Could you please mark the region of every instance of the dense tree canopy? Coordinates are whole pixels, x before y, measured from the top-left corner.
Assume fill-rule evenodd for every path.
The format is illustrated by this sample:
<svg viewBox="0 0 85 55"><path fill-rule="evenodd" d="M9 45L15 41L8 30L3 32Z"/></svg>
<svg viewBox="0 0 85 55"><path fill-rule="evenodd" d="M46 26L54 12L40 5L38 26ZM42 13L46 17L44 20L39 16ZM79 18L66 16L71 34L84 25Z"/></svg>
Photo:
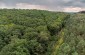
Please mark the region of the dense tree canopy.
<svg viewBox="0 0 85 55"><path fill-rule="evenodd" d="M0 55L84 55L85 53L85 25L84 26L85 21L84 14L71 14L60 12L54 12L42 10L33 10L17 9L0 9Z"/></svg>

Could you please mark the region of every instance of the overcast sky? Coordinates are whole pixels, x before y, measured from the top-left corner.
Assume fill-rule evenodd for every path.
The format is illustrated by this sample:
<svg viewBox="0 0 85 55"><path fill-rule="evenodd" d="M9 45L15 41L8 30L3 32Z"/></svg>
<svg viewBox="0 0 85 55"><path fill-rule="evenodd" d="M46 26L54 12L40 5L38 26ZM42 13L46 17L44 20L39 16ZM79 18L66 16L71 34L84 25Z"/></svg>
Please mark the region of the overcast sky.
<svg viewBox="0 0 85 55"><path fill-rule="evenodd" d="M71 12L75 12L83 10L85 10L85 0L0 0L0 8L15 8L28 9L38 9L45 10L58 11L62 11Z"/></svg>

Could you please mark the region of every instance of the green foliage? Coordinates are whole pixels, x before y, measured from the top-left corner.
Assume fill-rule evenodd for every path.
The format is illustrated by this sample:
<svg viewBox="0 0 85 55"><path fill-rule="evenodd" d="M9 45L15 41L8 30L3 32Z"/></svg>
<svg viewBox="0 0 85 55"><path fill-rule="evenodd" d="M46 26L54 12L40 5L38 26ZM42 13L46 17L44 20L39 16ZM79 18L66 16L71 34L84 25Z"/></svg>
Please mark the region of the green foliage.
<svg viewBox="0 0 85 55"><path fill-rule="evenodd" d="M11 9L0 9L0 55L43 55L48 54L48 52L52 49L50 48L51 49L47 48L50 47L48 46L53 47L51 46L53 42L53 45L56 40L53 39L56 37L52 37L57 35L52 33L57 33L59 28L59 30L63 27L61 27L63 23L66 20L64 20L67 16L67 14L65 13L59 13L46 11L42 10L43 11L39 10L27 10ZM62 16L62 17L60 16L61 14Z"/></svg>
<svg viewBox="0 0 85 55"><path fill-rule="evenodd" d="M19 39L15 38L17 39L14 38L11 42L11 43L7 45L1 50L0 55L30 55L30 54L26 47L27 41L24 39Z"/></svg>
<svg viewBox="0 0 85 55"><path fill-rule="evenodd" d="M85 30L84 32L85 28L85 14L71 14L60 12L54 12L42 10L31 10L25 9L27 10L21 9L0 9L0 55L85 55Z"/></svg>
<svg viewBox="0 0 85 55"><path fill-rule="evenodd" d="M64 37L64 44L66 43L66 45L62 45L60 46L59 51L57 55L63 55L61 54L66 55L84 55L85 53L85 37L84 39L85 33L84 31L85 29L84 30L85 24L84 26L85 21L84 23L85 19L84 16L85 18L84 14L72 14L70 18L66 21L66 25L64 26L66 26L64 30L62 31L66 34L62 37Z"/></svg>

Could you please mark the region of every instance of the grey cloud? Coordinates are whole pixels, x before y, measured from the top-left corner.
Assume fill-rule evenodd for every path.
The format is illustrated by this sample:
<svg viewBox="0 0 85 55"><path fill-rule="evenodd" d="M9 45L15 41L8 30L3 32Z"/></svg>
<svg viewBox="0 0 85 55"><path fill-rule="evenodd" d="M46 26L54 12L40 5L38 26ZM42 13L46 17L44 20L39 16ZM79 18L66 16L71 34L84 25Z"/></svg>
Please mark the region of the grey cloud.
<svg viewBox="0 0 85 55"><path fill-rule="evenodd" d="M34 5L41 5L49 7L50 9L54 9L57 10L58 9L62 10L63 8L72 6L73 7L81 7L85 8L85 0L0 0L0 2L2 2L6 4L7 6L11 6L15 7L17 5L15 4L22 3L26 3Z"/></svg>

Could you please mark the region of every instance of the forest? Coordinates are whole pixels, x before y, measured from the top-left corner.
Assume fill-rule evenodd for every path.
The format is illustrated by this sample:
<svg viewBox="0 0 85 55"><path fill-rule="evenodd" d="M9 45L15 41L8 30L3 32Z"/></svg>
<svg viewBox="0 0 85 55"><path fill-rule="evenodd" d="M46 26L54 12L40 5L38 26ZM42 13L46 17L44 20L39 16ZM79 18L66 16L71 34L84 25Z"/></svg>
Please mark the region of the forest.
<svg viewBox="0 0 85 55"><path fill-rule="evenodd" d="M0 55L85 55L85 14L83 13L72 13L60 12L56 12L43 10L39 10L33 9L34 10L24 9L0 9Z"/></svg>

